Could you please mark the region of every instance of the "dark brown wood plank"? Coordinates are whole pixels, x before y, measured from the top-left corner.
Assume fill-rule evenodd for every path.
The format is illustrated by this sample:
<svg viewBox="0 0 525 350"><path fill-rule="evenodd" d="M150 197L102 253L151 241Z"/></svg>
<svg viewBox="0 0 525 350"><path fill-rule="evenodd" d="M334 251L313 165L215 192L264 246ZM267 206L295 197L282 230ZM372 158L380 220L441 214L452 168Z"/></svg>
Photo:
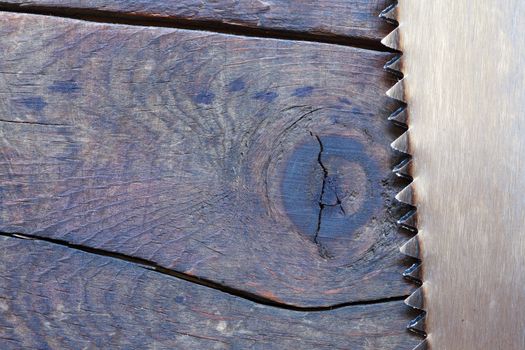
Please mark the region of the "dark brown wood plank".
<svg viewBox="0 0 525 350"><path fill-rule="evenodd" d="M249 28L309 34L322 37L350 37L355 39L380 41L393 27L377 16L394 0L319 0L315 1L289 0L230 0L208 1L186 0L84 0L2 0L0 6L10 6L17 5L20 10L41 10L49 12L59 11L63 14L80 14L100 16L121 17L170 22L184 24L199 23L213 27L221 24ZM8 7L14 9L18 7Z"/></svg>
<svg viewBox="0 0 525 350"><path fill-rule="evenodd" d="M406 309L401 302L392 302L375 305L345 307L335 310L315 312L298 312L257 304L234 296L145 269L137 265L42 242L0 237L0 346L3 350L18 349L273 349L410 349L418 341L405 330Z"/></svg>
<svg viewBox="0 0 525 350"><path fill-rule="evenodd" d="M389 144L395 137L387 116L397 105L383 94L393 82L382 68L389 54L324 44L240 37L192 31L90 23L51 17L2 13L0 17L0 113L1 117L0 208L0 231L52 238L145 259L165 267L290 305L313 307L407 295L412 287L399 276L404 266L397 248L406 240L394 227L398 214L393 206L394 194L402 188L390 171L395 161Z"/></svg>

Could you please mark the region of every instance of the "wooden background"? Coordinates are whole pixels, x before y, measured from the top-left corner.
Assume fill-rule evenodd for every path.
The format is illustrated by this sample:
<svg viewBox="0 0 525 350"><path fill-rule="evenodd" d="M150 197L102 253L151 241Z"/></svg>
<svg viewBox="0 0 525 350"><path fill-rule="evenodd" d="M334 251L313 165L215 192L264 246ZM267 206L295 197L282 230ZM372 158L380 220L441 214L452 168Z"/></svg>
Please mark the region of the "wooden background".
<svg viewBox="0 0 525 350"><path fill-rule="evenodd" d="M108 1L41 1L0 1L0 189L0 341L2 348L271 349L411 349L419 340L404 329L413 315L401 302L414 287L400 276L410 262L397 251L409 235L396 227L396 220L408 209L394 202L394 196L406 183L390 171L402 159L388 145L403 131L386 120L401 105L384 94L397 79L382 68L394 55L378 42L394 27L377 17L388 1L323 1L307 4L301 1Z"/></svg>

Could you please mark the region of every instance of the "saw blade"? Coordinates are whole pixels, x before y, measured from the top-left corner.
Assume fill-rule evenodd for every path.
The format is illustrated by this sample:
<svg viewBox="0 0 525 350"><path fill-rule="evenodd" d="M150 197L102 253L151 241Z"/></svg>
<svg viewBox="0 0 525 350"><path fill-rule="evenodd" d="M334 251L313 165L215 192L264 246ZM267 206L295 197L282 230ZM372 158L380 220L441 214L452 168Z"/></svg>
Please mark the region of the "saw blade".
<svg viewBox="0 0 525 350"><path fill-rule="evenodd" d="M525 0L400 0L398 5L386 10L381 17L397 21L399 27L383 40L384 45L403 52L401 58L390 62L386 69L399 69L404 78L388 92L389 96L407 103L401 121L408 123L408 131L392 144L396 150L411 154L411 160L397 167L396 171L403 176L410 176L414 181L397 196L398 200L416 206L418 211L399 221L417 229L417 235L402 247L403 253L423 261L405 272L406 277L423 280L422 285L406 302L408 306L427 311L410 324L411 329L426 331L427 337L416 349L459 350L525 350L525 65ZM397 114L390 119L397 120Z"/></svg>

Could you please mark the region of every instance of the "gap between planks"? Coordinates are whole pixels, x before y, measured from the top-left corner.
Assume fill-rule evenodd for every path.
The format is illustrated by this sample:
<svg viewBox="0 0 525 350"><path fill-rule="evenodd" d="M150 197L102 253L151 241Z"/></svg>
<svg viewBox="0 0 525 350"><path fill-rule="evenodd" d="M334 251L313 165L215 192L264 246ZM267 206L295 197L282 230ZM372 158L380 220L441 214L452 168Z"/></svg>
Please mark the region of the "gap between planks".
<svg viewBox="0 0 525 350"><path fill-rule="evenodd" d="M53 239L34 235L0 232L0 236L18 239L31 240L45 242L99 256L107 257L130 263L152 271L180 279L237 297L259 304L293 311L306 312L316 312L333 310L345 307L382 304L392 302L404 301L409 295L402 295L393 297L377 299L343 303L322 307L300 307L283 303L279 303L269 299L208 280L189 275L182 272L164 268L153 262L143 259L129 256L124 254L73 244L63 240Z"/></svg>
<svg viewBox="0 0 525 350"><path fill-rule="evenodd" d="M224 23L212 20L188 20L177 18L158 18L152 19L146 15L116 13L108 11L89 9L61 8L39 5L25 6L14 4L0 3L0 11L14 13L40 15L80 20L99 23L128 25L193 30L248 37L254 37L272 39L324 43L382 52L397 52L383 45L380 41L366 38L338 35L328 35L288 30L254 28Z"/></svg>

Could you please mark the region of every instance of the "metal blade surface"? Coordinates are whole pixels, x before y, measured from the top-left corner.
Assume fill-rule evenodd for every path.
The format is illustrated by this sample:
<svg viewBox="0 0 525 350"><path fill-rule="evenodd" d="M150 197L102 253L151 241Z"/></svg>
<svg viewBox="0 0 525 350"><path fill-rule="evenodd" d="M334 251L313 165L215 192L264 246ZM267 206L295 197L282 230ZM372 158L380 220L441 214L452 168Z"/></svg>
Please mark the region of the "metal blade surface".
<svg viewBox="0 0 525 350"><path fill-rule="evenodd" d="M403 93L407 103L408 127L406 148L412 155L410 174L414 180L411 186L413 204L417 207L418 255L423 261L419 274L423 281L421 303L426 311L425 330L428 335L425 346L438 350L525 350L525 0L400 0L395 12L400 26L388 41L398 40L392 45L402 51Z"/></svg>

